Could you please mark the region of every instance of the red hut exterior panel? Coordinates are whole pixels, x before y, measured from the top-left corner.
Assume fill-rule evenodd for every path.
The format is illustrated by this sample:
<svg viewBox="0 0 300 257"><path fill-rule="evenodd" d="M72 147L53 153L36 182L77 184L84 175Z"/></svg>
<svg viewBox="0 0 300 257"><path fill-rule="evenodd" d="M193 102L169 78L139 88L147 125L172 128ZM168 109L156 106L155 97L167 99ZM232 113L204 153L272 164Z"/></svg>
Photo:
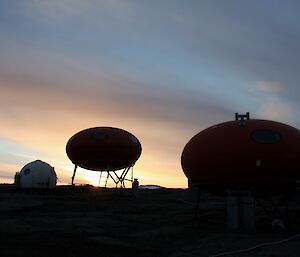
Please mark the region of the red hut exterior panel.
<svg viewBox="0 0 300 257"><path fill-rule="evenodd" d="M201 185L243 183L291 183L300 180L300 131L297 129L288 125L277 122L265 120L253 120L245 120L243 126L240 120L226 122L207 128L193 137L186 145L183 151L181 160L183 171L193 185Z"/></svg>
<svg viewBox="0 0 300 257"><path fill-rule="evenodd" d="M94 128L90 128L79 132L69 139L66 148L67 155L73 163L83 168L91 170L106 171L116 170L132 166L137 161L141 154L141 145L138 139L130 133L122 129L109 127L96 127Z"/></svg>

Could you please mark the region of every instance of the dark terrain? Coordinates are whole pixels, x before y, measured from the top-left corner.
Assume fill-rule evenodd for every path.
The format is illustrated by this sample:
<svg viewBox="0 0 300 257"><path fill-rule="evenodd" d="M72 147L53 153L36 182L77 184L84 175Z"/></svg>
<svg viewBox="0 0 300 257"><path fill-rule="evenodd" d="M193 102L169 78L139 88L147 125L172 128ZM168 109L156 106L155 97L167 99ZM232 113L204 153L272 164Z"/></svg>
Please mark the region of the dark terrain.
<svg viewBox="0 0 300 257"><path fill-rule="evenodd" d="M83 257L102 256L106 257L115 256L125 257L129 256L154 257L168 256L173 257L195 256L206 257L222 252L246 248L265 242L276 241L300 233L298 213L296 213L296 220L292 231L280 232L272 232L271 227L271 220L257 209L257 232L253 234L238 232L229 232L226 228L226 211L224 199L208 195L203 196L198 219L194 220L194 210L196 198L196 192L188 190L173 190L169 189L149 190L140 190L138 197L133 197L130 189L125 190L101 189L89 187L76 188L63 187L48 191L29 191L17 192L13 190L0 188L0 256L7 257L14 256L50 256L78 256ZM300 257L300 238L288 242L274 246L263 247L251 252L226 256L291 257Z"/></svg>

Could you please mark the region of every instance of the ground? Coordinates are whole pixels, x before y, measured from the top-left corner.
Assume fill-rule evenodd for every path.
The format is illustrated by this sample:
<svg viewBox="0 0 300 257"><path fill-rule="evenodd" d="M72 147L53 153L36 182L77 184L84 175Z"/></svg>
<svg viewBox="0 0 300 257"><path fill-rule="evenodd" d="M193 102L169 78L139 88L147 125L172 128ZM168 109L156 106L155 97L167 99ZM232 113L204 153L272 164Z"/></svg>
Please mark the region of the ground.
<svg viewBox="0 0 300 257"><path fill-rule="evenodd" d="M257 215L257 233L233 232L228 231L226 227L226 216L225 199L208 195L203 197L201 204L198 219L193 218L196 199L196 191L176 189L140 190L139 195L134 197L130 189L124 190L100 189L90 187L73 189L67 187L50 191L28 191L0 190L0 255L6 257L28 256L32 257L39 256L90 257L94 256L115 257L139 256L148 257L183 257L192 256L208 257L218 253L251 247L261 243L282 240L300 232L296 221L293 230L282 232L273 232L271 228L271 220L261 214ZM274 246L263 247L251 252L227 256L252 257L300 257L300 238Z"/></svg>

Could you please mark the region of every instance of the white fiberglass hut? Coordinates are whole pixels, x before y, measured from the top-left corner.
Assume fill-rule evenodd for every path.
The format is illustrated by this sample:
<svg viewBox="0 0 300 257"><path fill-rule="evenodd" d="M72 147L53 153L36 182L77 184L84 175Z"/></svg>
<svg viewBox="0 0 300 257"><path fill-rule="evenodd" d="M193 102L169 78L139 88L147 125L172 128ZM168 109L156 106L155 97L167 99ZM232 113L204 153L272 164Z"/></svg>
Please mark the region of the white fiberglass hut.
<svg viewBox="0 0 300 257"><path fill-rule="evenodd" d="M23 188L53 188L56 186L57 178L56 173L54 169L55 168L49 165L49 164L39 160L37 160L27 164L21 169L20 174L20 187Z"/></svg>

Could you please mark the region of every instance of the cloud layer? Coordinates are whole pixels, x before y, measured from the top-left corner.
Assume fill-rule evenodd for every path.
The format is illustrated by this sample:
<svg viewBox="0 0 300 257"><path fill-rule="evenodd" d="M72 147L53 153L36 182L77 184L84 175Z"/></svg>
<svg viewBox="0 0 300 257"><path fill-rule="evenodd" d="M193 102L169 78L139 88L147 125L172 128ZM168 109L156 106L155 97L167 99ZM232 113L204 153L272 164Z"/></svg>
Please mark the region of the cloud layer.
<svg viewBox="0 0 300 257"><path fill-rule="evenodd" d="M79 1L75 0L47 1L30 0L18 3L11 1L1 1L0 6L1 27L0 44L0 93L1 136L16 143L14 150L23 154L22 146L37 150L34 156L41 156L60 168L63 182L67 182L72 172L72 167L63 150L69 137L80 130L92 126L112 126L121 127L135 134L143 143L143 154L137 165L137 172L146 183L159 183L169 186L185 186L186 182L180 166L180 154L186 142L195 134L206 127L233 118L233 113L251 111L251 116L282 121L300 127L298 115L300 93L298 71L300 59L298 48L300 43L298 10L300 4L296 1L289 1L284 4L279 1L259 1L243 2L232 0L225 3L206 1L192 1L188 4L178 1L167 2L155 1L148 2L132 1ZM1 149L0 170L14 171L10 165L21 165L19 157L9 155L5 149ZM82 180L86 176L82 170Z"/></svg>

